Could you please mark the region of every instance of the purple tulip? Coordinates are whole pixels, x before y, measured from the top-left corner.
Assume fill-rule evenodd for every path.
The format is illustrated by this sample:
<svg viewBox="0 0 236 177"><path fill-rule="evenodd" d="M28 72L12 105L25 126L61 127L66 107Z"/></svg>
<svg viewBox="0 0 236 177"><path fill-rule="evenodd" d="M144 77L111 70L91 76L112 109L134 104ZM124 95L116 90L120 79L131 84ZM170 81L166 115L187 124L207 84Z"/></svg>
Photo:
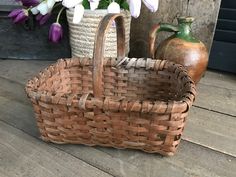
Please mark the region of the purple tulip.
<svg viewBox="0 0 236 177"><path fill-rule="evenodd" d="M53 23L50 28L49 33L49 40L54 43L57 43L62 39L63 35L63 31L62 26L58 23Z"/></svg>
<svg viewBox="0 0 236 177"><path fill-rule="evenodd" d="M15 9L12 11L11 12L8 16L8 17L12 18L16 17L19 13L21 13L23 9Z"/></svg>
<svg viewBox="0 0 236 177"><path fill-rule="evenodd" d="M45 24L50 17L51 17L51 13L49 13L45 15L39 14L36 16L36 20L39 21L40 26L41 25Z"/></svg>
<svg viewBox="0 0 236 177"><path fill-rule="evenodd" d="M35 6L39 4L40 2L40 0L17 0L15 1L22 2L22 5L28 7Z"/></svg>
<svg viewBox="0 0 236 177"><path fill-rule="evenodd" d="M8 17L12 18L13 22L16 23L22 23L26 21L29 17L28 15L28 11L24 9L16 9L12 11L8 16Z"/></svg>

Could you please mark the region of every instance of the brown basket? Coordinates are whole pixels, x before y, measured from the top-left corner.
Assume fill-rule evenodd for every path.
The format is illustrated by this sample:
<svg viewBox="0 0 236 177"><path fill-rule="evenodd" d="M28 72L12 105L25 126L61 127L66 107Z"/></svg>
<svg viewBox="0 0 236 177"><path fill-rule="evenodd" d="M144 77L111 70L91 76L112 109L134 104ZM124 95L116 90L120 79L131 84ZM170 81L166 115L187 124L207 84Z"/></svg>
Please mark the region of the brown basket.
<svg viewBox="0 0 236 177"><path fill-rule="evenodd" d="M58 143L62 143L85 144L91 146L98 145L119 148L129 148L138 149L152 153L158 152L164 155L173 155L180 141L189 109L191 106L195 97L195 86L191 79L181 65L176 64L162 60L127 58L124 57L125 51L125 42L124 19L119 15L109 14L102 19L96 37L94 56L94 60L87 58L78 58L61 60L42 71L39 75L28 82L26 89L27 93L33 104L38 126L43 140ZM116 20L118 42L118 58L111 58L103 59L105 35L113 20Z"/></svg>

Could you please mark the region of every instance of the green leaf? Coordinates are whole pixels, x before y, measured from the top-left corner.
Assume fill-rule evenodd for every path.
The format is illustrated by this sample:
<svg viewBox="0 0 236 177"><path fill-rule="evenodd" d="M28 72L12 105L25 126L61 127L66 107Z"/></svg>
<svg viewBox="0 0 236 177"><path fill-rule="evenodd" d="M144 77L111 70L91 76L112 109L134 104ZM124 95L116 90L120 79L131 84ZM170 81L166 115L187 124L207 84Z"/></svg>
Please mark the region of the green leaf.
<svg viewBox="0 0 236 177"><path fill-rule="evenodd" d="M122 1L123 0L115 0L115 2L119 4L120 6L122 2Z"/></svg>
<svg viewBox="0 0 236 177"><path fill-rule="evenodd" d="M107 9L108 5L109 7L110 1L111 0L101 0L99 4L98 9Z"/></svg>
<svg viewBox="0 0 236 177"><path fill-rule="evenodd" d="M121 4L121 8L125 10L129 10L129 3L128 5L127 1L125 1Z"/></svg>
<svg viewBox="0 0 236 177"><path fill-rule="evenodd" d="M83 0L82 5L83 5L85 9L90 9L90 4L88 0Z"/></svg>

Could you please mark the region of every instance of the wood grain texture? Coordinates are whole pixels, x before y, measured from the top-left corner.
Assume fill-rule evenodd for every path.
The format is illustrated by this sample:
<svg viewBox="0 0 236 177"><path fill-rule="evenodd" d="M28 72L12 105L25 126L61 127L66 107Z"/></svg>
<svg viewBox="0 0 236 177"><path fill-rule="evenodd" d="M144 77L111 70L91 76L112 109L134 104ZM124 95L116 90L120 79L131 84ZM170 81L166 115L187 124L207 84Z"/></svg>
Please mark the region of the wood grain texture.
<svg viewBox="0 0 236 177"><path fill-rule="evenodd" d="M15 177L23 176L26 177L60 177L69 176L73 177L80 176L89 177L93 177L104 176L109 177L112 176L68 154L55 148L51 147L44 143L26 134L21 131L14 128L0 121L0 140L1 138L0 147L0 171L3 171L4 173L0 175L1 177L5 172L8 176Z"/></svg>
<svg viewBox="0 0 236 177"><path fill-rule="evenodd" d="M78 145L58 145L48 144L47 147L53 146L86 162L115 176L124 177L140 177L147 176L154 177L157 175L161 177L169 176L184 177L197 177L195 176L207 177L211 176L218 177L231 177L235 175L236 171L230 170L236 163L236 158L221 154L203 147L183 141L182 141L177 155L171 158L164 158L158 155L153 155L132 150L119 150L111 148L96 148ZM31 106L25 106L20 103L13 100L10 101L5 98L0 97L1 102L4 104L0 105L0 110L3 110L4 117L0 115L0 120L1 120L23 131L32 136L36 137L39 135L34 124L34 117L30 110L31 110ZM13 108L18 108L13 111L8 109L10 104ZM14 136L15 131L11 131ZM209 138L215 138L213 135ZM44 154L41 155L43 159ZM220 158L220 161L216 160Z"/></svg>
<svg viewBox="0 0 236 177"><path fill-rule="evenodd" d="M223 113L226 114L232 115L232 116L236 117L236 90L228 89L229 88L216 87L203 84L200 83L197 88L198 94L195 101L194 105L210 110ZM235 84L236 86L236 82L234 82Z"/></svg>
<svg viewBox="0 0 236 177"><path fill-rule="evenodd" d="M234 105L236 104L235 98L236 92L236 76L232 74L224 74L215 72L207 71L206 75L202 79L197 88L198 92L195 104L197 106L227 114L236 115L236 110ZM24 85L28 79L32 77L41 70L53 62L49 61L30 61L8 60L0 60L0 76L7 79L20 83ZM13 88L8 88L14 90L14 86ZM2 87L5 87L4 83ZM226 101L224 103L222 99Z"/></svg>
<svg viewBox="0 0 236 177"><path fill-rule="evenodd" d="M226 177L228 176L231 177L236 175L236 169L230 169L234 163L235 158L232 159L228 156L221 156L222 154L212 151L207 151L210 149L200 147L190 143L186 142L182 142L179 148L179 153L172 158L162 158L158 156L148 154L140 153L136 151L123 151L114 149L100 148L101 149L113 157L129 163L141 169L146 172L145 176L152 177L164 177L168 176L181 177ZM125 174L125 170L129 167L123 165L124 177L129 177Z"/></svg>
<svg viewBox="0 0 236 177"><path fill-rule="evenodd" d="M208 70L205 75L206 76L201 79L201 84L207 85L215 87L225 88L233 90L236 90L236 76L235 74L231 74L222 72L210 71Z"/></svg>
<svg viewBox="0 0 236 177"><path fill-rule="evenodd" d="M188 176L193 177L199 176L216 177L229 177L236 176L236 171L234 167L236 163L236 158L232 156L227 156L210 149L215 149L220 152L221 151L231 155L235 154L235 148L233 149L235 138L234 128L235 124L234 117L212 112L211 111L193 107L188 120L183 137L194 143L183 141L180 144L177 155L172 158L163 158L158 155L150 155L139 151L127 150L118 150L110 148L95 148L77 145L59 145L47 144L46 147L55 148L55 147L84 161L115 176L126 177L146 177L158 176L163 177L169 176L182 177ZM21 130L34 137L38 137L39 133L36 124L32 108L26 97L23 89L26 80L34 75L42 68L46 67L51 62L33 61L13 61L5 60L0 62L0 74L2 78L0 78L0 120L1 120ZM206 92L212 92L220 83L222 88L226 87L230 89L234 90L235 86L235 76L212 72L207 72L201 83L207 86L200 89L206 89ZM0 168L0 177L15 176ZM201 97L206 103L208 102L208 97ZM219 141L219 137L226 140ZM220 96L216 93L215 97ZM208 131L203 130L207 127ZM227 108L223 106L222 110ZM41 142L39 139L35 141ZM201 144L197 146L195 143ZM201 146L210 147L205 148ZM233 107L231 105L227 107Z"/></svg>
<svg viewBox="0 0 236 177"><path fill-rule="evenodd" d="M198 38L205 43L209 51L211 48L212 42L217 19L220 6L221 0L203 0L199 1L193 0L161 0L160 5L158 12L154 14L148 11L148 10L143 4L141 15L138 19L132 19L131 30L131 47L130 56L135 57L140 57L147 56L148 52L148 33L153 25L161 22L178 24L177 23L176 17L181 16L185 16L189 15L195 17L195 21L192 27L194 35ZM162 33L159 38L158 43L172 34L170 33Z"/></svg>
<svg viewBox="0 0 236 177"><path fill-rule="evenodd" d="M0 60L0 76L7 79L20 83L23 85L25 85L27 80L34 76L35 76L36 73L39 73L39 71L45 68L49 65L55 62L51 61L29 61L11 60Z"/></svg>
<svg viewBox="0 0 236 177"><path fill-rule="evenodd" d="M194 107L190 112L189 118L187 122L186 128L184 134L183 139L199 144L224 153L229 154L235 157L236 157L236 134L235 130L236 124L236 117L229 116L220 114L221 113L210 112L210 111Z"/></svg>
<svg viewBox="0 0 236 177"><path fill-rule="evenodd" d="M94 49L93 58L94 56L93 65L93 92L95 97L102 97L103 92L102 89L103 71L104 64L103 63L104 59L106 36L111 28L112 22L116 21L117 43L117 58L121 60L125 57L125 30L124 17L123 19L121 15L106 15L99 24L97 33L96 34L94 45Z"/></svg>
<svg viewBox="0 0 236 177"><path fill-rule="evenodd" d="M236 118L229 116L194 107L193 107L189 116L183 139L185 139L222 152L236 156L236 152L234 147L236 143L234 128L236 123ZM32 108L25 95L22 87L22 91L19 85L14 83L5 81L0 78L0 82L4 85L8 85L8 86L0 90L0 102L1 100L0 108L2 116L0 114L0 119L8 122L27 132L32 134L34 136L39 137L39 134ZM11 106L15 108L13 112L9 110ZM10 88L16 88L17 90L13 92ZM25 115L22 118L21 114Z"/></svg>

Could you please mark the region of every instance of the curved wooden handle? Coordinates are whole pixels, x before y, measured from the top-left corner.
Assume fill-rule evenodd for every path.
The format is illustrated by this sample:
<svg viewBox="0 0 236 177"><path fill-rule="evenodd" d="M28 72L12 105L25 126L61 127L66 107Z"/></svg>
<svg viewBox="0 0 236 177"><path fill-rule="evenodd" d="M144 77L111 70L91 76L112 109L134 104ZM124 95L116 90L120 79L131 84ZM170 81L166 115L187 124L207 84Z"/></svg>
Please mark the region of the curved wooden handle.
<svg viewBox="0 0 236 177"><path fill-rule="evenodd" d="M118 61L123 59L125 56L125 34L124 19L122 15L120 14L107 14L101 21L98 27L98 30L96 34L94 46L94 52L93 57L94 55L93 62L93 93L95 97L102 97L103 93L102 90L102 86L103 66L103 62L105 43L105 36L114 20L116 21L117 41L117 55Z"/></svg>
<svg viewBox="0 0 236 177"><path fill-rule="evenodd" d="M155 58L155 54L156 46L155 44L157 36L157 31L161 28L160 25L161 24L157 24L153 26L149 34L149 57L154 58Z"/></svg>
<svg viewBox="0 0 236 177"><path fill-rule="evenodd" d="M157 24L153 26L149 34L149 54L151 58L155 58L155 52L156 48L155 44L157 39L157 36L158 32L164 31L169 32L178 32L179 30L178 26L170 25L172 24L160 23L162 24Z"/></svg>

